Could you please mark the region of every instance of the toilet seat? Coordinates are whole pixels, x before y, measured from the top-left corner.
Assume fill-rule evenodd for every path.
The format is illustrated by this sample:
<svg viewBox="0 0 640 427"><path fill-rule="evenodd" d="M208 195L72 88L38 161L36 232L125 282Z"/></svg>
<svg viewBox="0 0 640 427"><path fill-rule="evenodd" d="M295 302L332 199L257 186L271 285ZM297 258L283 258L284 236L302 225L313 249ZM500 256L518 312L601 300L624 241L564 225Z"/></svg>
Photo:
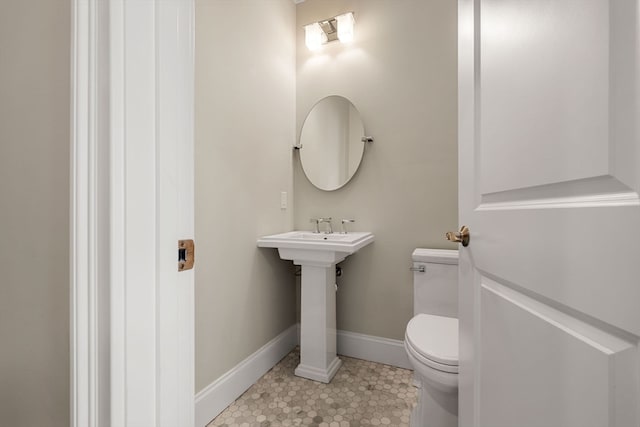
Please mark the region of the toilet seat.
<svg viewBox="0 0 640 427"><path fill-rule="evenodd" d="M405 339L405 348L409 353L409 355L422 365L427 367L434 371L450 374L458 374L458 366L454 365L447 365L438 363L430 359L425 357L413 347L409 341Z"/></svg>
<svg viewBox="0 0 640 427"><path fill-rule="evenodd" d="M407 349L411 352L413 356L423 364L440 371L452 373L458 373L458 319L434 315L423 314L419 314L412 318L409 322L406 329L405 340Z"/></svg>

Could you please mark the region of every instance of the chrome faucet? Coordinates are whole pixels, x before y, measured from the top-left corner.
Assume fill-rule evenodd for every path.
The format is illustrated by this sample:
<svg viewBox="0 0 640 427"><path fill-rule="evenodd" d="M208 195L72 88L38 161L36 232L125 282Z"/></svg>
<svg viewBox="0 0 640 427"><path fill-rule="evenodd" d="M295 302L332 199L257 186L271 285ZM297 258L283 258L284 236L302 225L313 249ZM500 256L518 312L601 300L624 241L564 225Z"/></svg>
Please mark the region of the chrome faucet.
<svg viewBox="0 0 640 427"><path fill-rule="evenodd" d="M347 234L347 230L346 225L348 223L353 223L356 221L353 219L342 219L341 224L342 229L341 234Z"/></svg>
<svg viewBox="0 0 640 427"><path fill-rule="evenodd" d="M327 228L326 229L325 234L331 234L333 233L331 221L333 219L330 217L326 217L324 218L320 218L318 219L318 223L325 223L327 224Z"/></svg>
<svg viewBox="0 0 640 427"><path fill-rule="evenodd" d="M316 218L311 218L309 222L315 224L315 227L313 233L319 234L320 233L319 229L319 225L320 219Z"/></svg>

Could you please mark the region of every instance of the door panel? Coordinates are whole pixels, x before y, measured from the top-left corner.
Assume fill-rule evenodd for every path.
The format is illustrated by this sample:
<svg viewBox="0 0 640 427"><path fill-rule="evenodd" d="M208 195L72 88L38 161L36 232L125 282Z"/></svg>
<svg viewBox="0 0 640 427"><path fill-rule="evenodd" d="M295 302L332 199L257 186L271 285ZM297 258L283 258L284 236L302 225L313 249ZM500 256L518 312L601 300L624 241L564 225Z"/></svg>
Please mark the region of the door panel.
<svg viewBox="0 0 640 427"><path fill-rule="evenodd" d="M481 425L496 427L528 426L599 427L610 425L629 425L627 414L633 411L634 381L627 381L628 377L617 377L619 372L632 373L632 378L638 376L634 369L638 351L635 344L599 329L487 278L482 278L480 331L482 346L479 357L481 373L480 382ZM617 419L626 423L613 424ZM495 390L509 391L496 394Z"/></svg>
<svg viewBox="0 0 640 427"><path fill-rule="evenodd" d="M640 358L638 348L640 333L640 120L640 9L638 0L459 0L459 118L460 222L471 229L471 243L460 252L460 426L640 426Z"/></svg>
<svg viewBox="0 0 640 427"><path fill-rule="evenodd" d="M608 173L608 89L609 23L607 2L575 0L510 1L486 0L481 2L480 33L480 82L481 100L480 136L482 143L480 172L482 193L490 193L604 175Z"/></svg>
<svg viewBox="0 0 640 427"><path fill-rule="evenodd" d="M526 289L542 297L548 298L633 334L640 335L640 310L637 305L640 300L640 241L637 223L640 217L640 208L636 206L619 207L590 207L478 211L474 212L473 243L469 250L473 252L477 269ZM635 224L635 230L624 230L622 224Z"/></svg>

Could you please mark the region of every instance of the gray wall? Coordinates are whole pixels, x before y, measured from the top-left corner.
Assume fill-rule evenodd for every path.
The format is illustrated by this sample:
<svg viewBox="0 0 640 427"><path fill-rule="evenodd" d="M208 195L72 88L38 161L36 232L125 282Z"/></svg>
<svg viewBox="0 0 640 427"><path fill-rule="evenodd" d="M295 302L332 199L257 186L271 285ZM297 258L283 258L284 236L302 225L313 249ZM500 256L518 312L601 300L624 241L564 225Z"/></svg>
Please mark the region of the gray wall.
<svg viewBox="0 0 640 427"><path fill-rule="evenodd" d="M43 0L3 0L0 10L0 235L0 425L15 427L40 426L65 427L69 425L69 236L70 64L70 2Z"/></svg>
<svg viewBox="0 0 640 427"><path fill-rule="evenodd" d="M293 225L292 209L281 210L280 191L287 191L292 198L292 149L295 139L295 7L291 0L255 1L249 0L225 1L198 0L196 4L196 77L195 166L197 267L196 272L196 392L205 387L295 322L295 298L293 265L280 260L274 249L256 249L256 239L260 236L290 230Z"/></svg>
<svg viewBox="0 0 640 427"><path fill-rule="evenodd" d="M356 218L353 229L375 232L376 242L342 263L343 273L337 298L338 329L403 340L406 323L412 317L412 276L409 271L411 251L416 247L437 248L456 248L443 240L445 231L457 229L457 10L455 0L308 0L297 5L297 135L308 112L317 100L329 95L341 95L350 99L360 111L367 133L375 137L375 142L366 148L362 165L352 181L340 190L329 192L318 190L309 183L301 169L298 157L294 158L295 208L295 225L297 229L310 229L309 217L333 216L336 229L342 218ZM305 47L303 25L340 14L347 11L355 12L355 41L349 46L334 43L324 46L320 52L311 52Z"/></svg>

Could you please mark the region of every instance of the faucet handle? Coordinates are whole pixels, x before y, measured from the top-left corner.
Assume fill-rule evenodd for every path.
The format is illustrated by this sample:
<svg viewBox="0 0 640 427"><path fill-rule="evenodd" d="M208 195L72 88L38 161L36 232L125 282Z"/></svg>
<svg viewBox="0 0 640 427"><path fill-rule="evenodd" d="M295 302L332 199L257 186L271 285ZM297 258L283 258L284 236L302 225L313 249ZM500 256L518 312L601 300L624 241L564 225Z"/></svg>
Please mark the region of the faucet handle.
<svg viewBox="0 0 640 427"><path fill-rule="evenodd" d="M324 232L327 234L331 234L333 233L331 221L332 221L332 218L330 217L322 217L324 218L319 218L318 222L321 223L326 223L327 225L327 230Z"/></svg>
<svg viewBox="0 0 640 427"><path fill-rule="evenodd" d="M318 234L319 233L320 233L319 229L319 225L320 219L318 218L311 218L310 221L310 223L314 223L315 225L314 233Z"/></svg>
<svg viewBox="0 0 640 427"><path fill-rule="evenodd" d="M341 223L342 225L342 229L341 233L343 234L347 234L346 224L349 223L354 223L355 221L355 219L342 219Z"/></svg>

